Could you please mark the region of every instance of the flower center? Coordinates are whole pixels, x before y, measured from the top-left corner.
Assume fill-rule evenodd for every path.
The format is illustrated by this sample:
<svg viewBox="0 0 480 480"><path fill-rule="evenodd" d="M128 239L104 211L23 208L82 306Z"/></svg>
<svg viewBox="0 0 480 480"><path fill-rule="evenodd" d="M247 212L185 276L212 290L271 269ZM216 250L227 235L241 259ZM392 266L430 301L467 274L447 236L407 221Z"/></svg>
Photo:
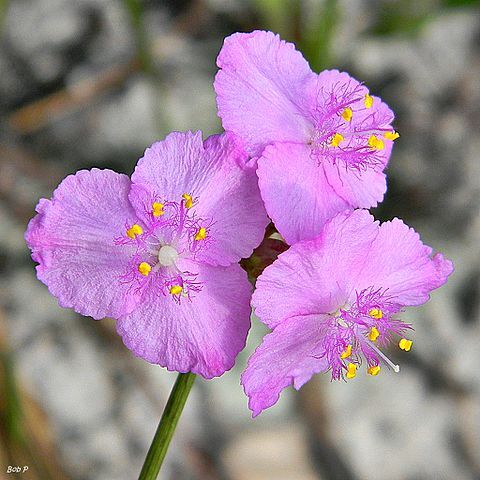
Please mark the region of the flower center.
<svg viewBox="0 0 480 480"><path fill-rule="evenodd" d="M341 308L333 314L325 324L321 345L321 357L326 357L334 379L346 378L351 379L356 376L357 368L361 363L363 357L367 363L367 373L375 377L380 371L380 360L395 372L399 371L399 366L393 363L382 351L379 347L384 347L391 343L396 335L401 338L398 344L399 348L405 351L409 351L412 345L412 341L402 337L404 333L411 327L393 316L402 310L402 306L394 302L386 290L370 287L356 294L356 299L350 306Z"/></svg>
<svg viewBox="0 0 480 480"><path fill-rule="evenodd" d="M131 283L132 289L137 291L147 288L154 288L164 295L169 296L177 303L186 298L190 300L198 292L202 289L202 285L197 281L198 273L188 271L180 271L176 263L179 258L194 259L214 241L211 234L212 219L198 217L194 210L199 200L186 192L176 201L165 200L158 195L153 195L149 200L150 207L145 213L142 219L132 225L127 224L122 236L114 239L116 245L130 245L132 254L131 261L126 271L121 277L124 282Z"/></svg>
<svg viewBox="0 0 480 480"><path fill-rule="evenodd" d="M393 141L400 136L391 127L392 116L388 110L378 106L379 101L370 96L362 85L350 80L346 82L337 82L333 86L322 88L317 95L317 103L312 120L314 126L310 141L311 153L318 163L326 160L334 164L361 171L370 168L383 168L386 159L380 152L385 149L386 143Z"/></svg>
<svg viewBox="0 0 480 480"><path fill-rule="evenodd" d="M174 265L179 256L177 250L173 247L169 245L164 245L159 249L158 256L158 261L160 265L168 267Z"/></svg>

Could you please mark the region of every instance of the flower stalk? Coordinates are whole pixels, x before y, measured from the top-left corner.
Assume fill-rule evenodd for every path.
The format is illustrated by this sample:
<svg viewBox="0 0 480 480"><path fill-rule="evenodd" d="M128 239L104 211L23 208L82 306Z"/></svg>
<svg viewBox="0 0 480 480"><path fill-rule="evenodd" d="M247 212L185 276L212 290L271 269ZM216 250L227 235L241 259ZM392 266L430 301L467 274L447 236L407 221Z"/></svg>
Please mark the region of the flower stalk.
<svg viewBox="0 0 480 480"><path fill-rule="evenodd" d="M146 457L141 471L139 476L139 480L156 480L161 467L185 404L196 377L192 372L187 373L180 373L171 392L167 403Z"/></svg>

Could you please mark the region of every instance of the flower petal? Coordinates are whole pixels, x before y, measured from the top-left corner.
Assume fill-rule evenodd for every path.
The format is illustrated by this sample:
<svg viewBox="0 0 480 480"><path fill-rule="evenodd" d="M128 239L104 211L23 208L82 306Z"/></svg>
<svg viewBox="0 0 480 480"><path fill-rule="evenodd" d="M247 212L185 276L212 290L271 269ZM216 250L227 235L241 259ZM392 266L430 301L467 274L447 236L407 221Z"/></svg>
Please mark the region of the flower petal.
<svg viewBox="0 0 480 480"><path fill-rule="evenodd" d="M222 120L224 129L236 133L245 141L247 150L252 156L259 156L267 144L278 141L306 142L311 128L311 123L304 114L306 107L305 86L309 80L316 77L303 57L293 44L285 42L271 32L255 31L250 33L237 33L226 38L217 60L217 65L221 69L216 75L214 86L217 96L218 114Z"/></svg>
<svg viewBox="0 0 480 480"><path fill-rule="evenodd" d="M271 328L275 328L291 316L334 312L345 303L356 286L355 280L362 268L366 257L378 233L378 222L374 222L373 218L366 210L357 210L352 213L346 212L339 214L326 224L324 230L316 239L297 243L286 252L282 253L274 263L265 269L258 279L252 301L257 316Z"/></svg>
<svg viewBox="0 0 480 480"><path fill-rule="evenodd" d="M327 359L318 357L318 348L321 336L322 316L316 315L291 317L272 332L264 337L262 343L250 358L246 369L243 373L241 379L246 394L249 398L249 407L252 411L254 417L278 401L281 391L292 384L298 390L316 373L324 371L327 367Z"/></svg>
<svg viewBox="0 0 480 480"><path fill-rule="evenodd" d="M420 305L428 301L430 292L446 283L448 276L454 271L452 262L439 253L432 256L432 249L422 243L418 234L399 219L396 218L382 224L379 229L379 233L368 255L357 281L357 290L371 286L375 286L387 289L387 294L395 298L399 304L407 306Z"/></svg>
<svg viewBox="0 0 480 480"><path fill-rule="evenodd" d="M258 173L260 190L268 213L278 230L289 244L293 244L299 241L316 237L321 231L325 223L338 213L351 208L350 204L338 195L328 182L322 165L318 165L316 160L310 157L309 146L298 144L277 143L266 148L262 156L258 161Z"/></svg>
<svg viewBox="0 0 480 480"><path fill-rule="evenodd" d="M61 306L72 308L77 312L98 319L108 316L117 317L132 310L137 299L132 295L127 295L127 286L121 283L120 276L125 273L129 258L125 246L115 245L114 239L124 233L126 223L135 224L136 216L128 200L130 181L128 177L109 170L94 169L90 171L80 171L64 179L54 193L52 200L41 199L37 207L38 214L30 221L25 237L28 245L32 251L32 258L39 263L37 270L38 278L47 285L51 293L57 297Z"/></svg>
<svg viewBox="0 0 480 480"><path fill-rule="evenodd" d="M147 290L141 304L129 315L121 318L117 321L117 329L127 347L136 355L152 363L161 365L171 371L186 372L190 371L206 378L210 378L221 375L233 366L237 355L245 346L246 338L250 325L250 311L249 303L251 288L245 272L237 264L226 267L215 267L186 261L178 267L198 274L198 280L202 285L202 289L190 300L182 297L179 304L169 295L164 297L154 289Z"/></svg>
<svg viewBox="0 0 480 480"><path fill-rule="evenodd" d="M326 162L324 168L328 182L338 195L354 208L367 208L374 207L383 200L387 188L386 181L386 175L381 171L371 168L359 171Z"/></svg>
<svg viewBox="0 0 480 480"><path fill-rule="evenodd" d="M132 177L133 184L130 199L140 215L144 215L147 210L144 199L156 194L167 200L180 201L184 192L199 200L192 208L196 215L210 220L211 225L208 229L208 235L212 241L208 248L200 252L197 259L215 265L228 265L250 255L254 248L261 242L268 220L260 195L254 170L246 164L248 158L239 141L233 134L215 135L203 142L201 132L174 133L169 135L164 141L153 144L139 161Z"/></svg>

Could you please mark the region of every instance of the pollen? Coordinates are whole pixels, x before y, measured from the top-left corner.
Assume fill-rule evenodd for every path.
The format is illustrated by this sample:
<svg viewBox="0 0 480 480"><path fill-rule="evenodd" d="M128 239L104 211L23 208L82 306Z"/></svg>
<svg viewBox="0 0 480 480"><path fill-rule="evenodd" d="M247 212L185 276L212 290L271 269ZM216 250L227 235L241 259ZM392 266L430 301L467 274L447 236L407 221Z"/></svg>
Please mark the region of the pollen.
<svg viewBox="0 0 480 480"><path fill-rule="evenodd" d="M368 146L375 150L383 150L384 148L384 141L374 135L371 135L368 140Z"/></svg>
<svg viewBox="0 0 480 480"><path fill-rule="evenodd" d="M165 213L163 209L165 205L159 202L154 202L152 205L152 213L154 217L158 217L164 215L164 214Z"/></svg>
<svg viewBox="0 0 480 480"><path fill-rule="evenodd" d="M405 338L402 338L399 342L399 348L407 352L410 351L413 343L414 342Z"/></svg>
<svg viewBox="0 0 480 480"><path fill-rule="evenodd" d="M349 122L351 121L353 116L353 112L351 108L349 107L348 107L344 109L342 113L342 116L345 121Z"/></svg>
<svg viewBox="0 0 480 480"><path fill-rule="evenodd" d="M372 96L371 96L367 93L364 98L364 104L367 109L372 108L374 99L373 98Z"/></svg>
<svg viewBox="0 0 480 480"><path fill-rule="evenodd" d="M380 367L379 365L375 365L370 367L369 367L367 371L368 374L374 376L378 375L378 372L379 374L381 368Z"/></svg>
<svg viewBox="0 0 480 480"><path fill-rule="evenodd" d="M339 133L335 133L332 138L329 146L338 147L339 145L344 139L343 135L342 135Z"/></svg>
<svg viewBox="0 0 480 480"><path fill-rule="evenodd" d="M134 239L137 235L141 235L143 232L143 230L141 226L137 224L135 224L126 230L126 234L129 238Z"/></svg>
<svg viewBox="0 0 480 480"><path fill-rule="evenodd" d="M341 359L345 359L349 357L351 357L350 356L352 352L352 345L347 345L347 346L343 352L341 353L340 357Z"/></svg>
<svg viewBox="0 0 480 480"><path fill-rule="evenodd" d="M368 337L370 341L374 342L376 341L380 334L377 328L374 326L375 327L371 327Z"/></svg>
<svg viewBox="0 0 480 480"><path fill-rule="evenodd" d="M152 268L151 265L146 262L143 262L138 265L138 269L139 273L145 276L148 276Z"/></svg>
<svg viewBox="0 0 480 480"><path fill-rule="evenodd" d="M193 206L193 200L192 196L186 193L185 192L182 196L182 197L185 201L185 206L188 210L189 209Z"/></svg>
<svg viewBox="0 0 480 480"><path fill-rule="evenodd" d="M175 295L179 295L182 293L183 289L180 285L172 285L169 290L170 294Z"/></svg>
<svg viewBox="0 0 480 480"><path fill-rule="evenodd" d="M369 316L376 319L382 319L383 317L383 313L381 309L376 308L372 308L369 312Z"/></svg>
<svg viewBox="0 0 480 480"><path fill-rule="evenodd" d="M400 137L399 133L395 131L389 131L384 134L384 138L388 139L389 140L395 140Z"/></svg>
<svg viewBox="0 0 480 480"><path fill-rule="evenodd" d="M200 227L196 234L194 238L197 241L204 240L207 236L207 232L206 228L202 227Z"/></svg>
<svg viewBox="0 0 480 480"><path fill-rule="evenodd" d="M350 363L349 363L347 367L347 373L346 375L347 379L352 379L356 376L356 372L357 368L356 364Z"/></svg>

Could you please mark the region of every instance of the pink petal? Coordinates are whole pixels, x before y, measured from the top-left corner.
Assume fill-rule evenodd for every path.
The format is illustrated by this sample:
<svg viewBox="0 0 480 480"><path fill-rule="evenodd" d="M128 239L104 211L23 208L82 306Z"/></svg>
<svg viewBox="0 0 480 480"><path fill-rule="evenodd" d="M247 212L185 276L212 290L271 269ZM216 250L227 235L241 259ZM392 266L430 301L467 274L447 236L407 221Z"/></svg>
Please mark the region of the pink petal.
<svg viewBox="0 0 480 480"><path fill-rule="evenodd" d="M126 223L135 224L136 216L128 200L130 181L128 177L109 170L94 169L90 171L81 171L66 177L54 193L52 200L41 199L37 207L38 214L30 221L25 237L28 245L32 251L32 258L38 262L37 271L38 278L47 285L52 295L57 296L60 306L72 308L77 312L98 319L108 316L117 317L132 310L136 301L133 295L127 295L127 287L119 281L128 264L129 256L125 246L116 246L113 239L124 234Z"/></svg>
<svg viewBox="0 0 480 480"><path fill-rule="evenodd" d="M335 165L325 162L324 167L326 177L329 183L338 195L354 208L367 208L374 207L383 200L387 188L386 181L386 176L383 172L376 169L369 169L358 171L351 169L347 169L339 165Z"/></svg>
<svg viewBox="0 0 480 480"><path fill-rule="evenodd" d="M294 245L286 252L281 254L271 266L267 267L257 281L256 288L252 298L252 304L258 317L271 328L275 328L291 316L325 313L333 313L344 304L356 287L355 280L363 266L367 254L378 233L378 222L374 222L373 218L366 210L358 210L351 213L347 212L337 215L328 223L320 236L313 240L301 242Z"/></svg>
<svg viewBox="0 0 480 480"><path fill-rule="evenodd" d="M197 259L215 265L227 265L248 257L256 246L261 242L268 221L258 187L256 175L252 168L245 164L248 158L239 141L233 134L215 135L203 142L201 132L171 133L164 141L153 144L139 161L132 177L133 184L130 199L140 216L145 214L145 199L155 194L166 200L181 201L183 193L187 193L198 200L193 209L196 215L209 221L208 235L212 241L209 248L200 253Z"/></svg>
<svg viewBox="0 0 480 480"><path fill-rule="evenodd" d="M400 220L396 218L391 221L383 223L380 227L378 235L366 259L357 281L357 287L359 291L372 285L387 289L387 294L395 298L398 303L408 306L420 305L428 301L430 292L446 283L448 276L454 271L452 262L439 253L432 256L432 249L421 242L419 235Z"/></svg>
<svg viewBox="0 0 480 480"><path fill-rule="evenodd" d="M246 369L243 373L241 382L249 399L249 407L252 411L254 417L278 401L281 391L292 384L298 390L316 373L324 371L327 367L327 360L318 357L318 348L321 338L322 316L316 315L291 317L272 332L265 336L262 343L250 358Z"/></svg>
<svg viewBox="0 0 480 480"><path fill-rule="evenodd" d="M217 60L217 64L220 69L215 78L214 87L217 95L218 113L221 118L225 130L234 132L245 141L248 152L253 156L259 156L267 144L277 141L307 142L312 125L305 115L306 107L305 86L310 79L316 77L303 57L293 44L285 42L271 32L255 31L250 33L237 33L226 38Z"/></svg>
<svg viewBox="0 0 480 480"><path fill-rule="evenodd" d="M268 213L278 230L289 244L293 244L299 241L316 237L321 231L325 223L338 213L352 207L348 202L341 198L328 182L323 166L310 156L310 151L307 145L277 143L266 148L262 156L258 161L258 173L260 190Z"/></svg>
<svg viewBox="0 0 480 480"><path fill-rule="evenodd" d="M206 378L210 378L221 375L233 366L237 355L245 346L246 338L250 325L250 310L249 303L251 288L245 272L237 264L226 267L216 267L184 261L178 268L198 273L198 280L204 288L191 299L183 298L177 304L170 295L162 296L155 288L147 291L141 303L130 315L120 318L117 323L117 329L127 347L136 355L152 363L161 365L171 371L186 372L190 371Z"/></svg>

